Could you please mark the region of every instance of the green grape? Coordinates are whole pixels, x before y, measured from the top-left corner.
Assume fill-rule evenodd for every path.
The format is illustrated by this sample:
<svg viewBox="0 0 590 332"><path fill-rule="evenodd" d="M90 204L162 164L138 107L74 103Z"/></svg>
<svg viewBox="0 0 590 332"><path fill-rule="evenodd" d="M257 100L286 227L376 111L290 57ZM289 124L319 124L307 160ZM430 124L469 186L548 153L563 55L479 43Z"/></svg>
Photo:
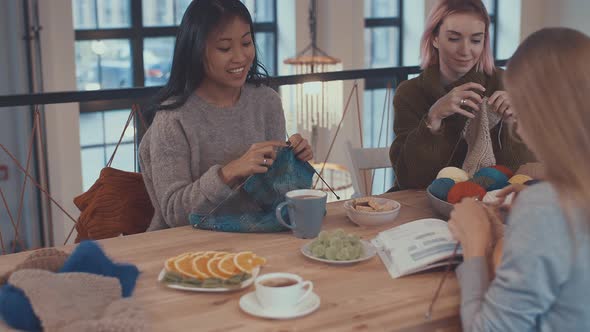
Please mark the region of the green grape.
<svg viewBox="0 0 590 332"><path fill-rule="evenodd" d="M322 245L316 245L312 250L312 255L316 257L321 258L325 257L326 251L326 247Z"/></svg>
<svg viewBox="0 0 590 332"><path fill-rule="evenodd" d="M346 234L343 229L336 229L338 230L334 231L333 236L337 237L342 238L346 236Z"/></svg>
<svg viewBox="0 0 590 332"><path fill-rule="evenodd" d="M319 240L317 239L315 240L311 243L309 248L312 252L314 248L318 246L323 246L323 243Z"/></svg>
<svg viewBox="0 0 590 332"><path fill-rule="evenodd" d="M342 247L344 248L340 249L337 255L337 260L341 260L342 261L351 259L350 251L349 251L348 247Z"/></svg>
<svg viewBox="0 0 590 332"><path fill-rule="evenodd" d="M336 260L338 254L338 250L336 248L332 247L327 247L325 251L325 257L330 260Z"/></svg>
<svg viewBox="0 0 590 332"><path fill-rule="evenodd" d="M329 239L330 234L329 233L325 231L321 231L318 236L317 239L317 240L324 241L328 241Z"/></svg>
<svg viewBox="0 0 590 332"><path fill-rule="evenodd" d="M336 249L336 250L340 250L343 247L344 243L341 238L335 237L330 240L330 247L332 247Z"/></svg>
<svg viewBox="0 0 590 332"><path fill-rule="evenodd" d="M353 245L359 243L360 243L360 239L358 235L349 234L347 237L347 238L351 245Z"/></svg>

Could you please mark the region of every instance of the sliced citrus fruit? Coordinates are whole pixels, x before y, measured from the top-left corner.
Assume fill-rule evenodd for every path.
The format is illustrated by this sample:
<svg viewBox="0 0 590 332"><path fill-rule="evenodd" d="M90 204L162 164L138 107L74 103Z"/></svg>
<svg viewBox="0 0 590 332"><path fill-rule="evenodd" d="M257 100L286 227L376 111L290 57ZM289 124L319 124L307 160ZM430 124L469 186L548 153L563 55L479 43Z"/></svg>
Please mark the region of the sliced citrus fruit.
<svg viewBox="0 0 590 332"><path fill-rule="evenodd" d="M176 269L175 265L176 258L177 260L185 255L187 255L190 253L184 253L170 258L165 261L165 270L169 272L180 272Z"/></svg>
<svg viewBox="0 0 590 332"><path fill-rule="evenodd" d="M218 268L224 273L228 275L233 275L237 274L241 272L235 265L233 259L235 255L236 254L228 254L221 258L221 259L218 264Z"/></svg>
<svg viewBox="0 0 590 332"><path fill-rule="evenodd" d="M254 267L261 266L265 264L266 264L267 261L266 258L260 256L257 256L253 257L253 263Z"/></svg>
<svg viewBox="0 0 590 332"><path fill-rule="evenodd" d="M207 265L209 274L210 274L214 277L225 279L229 278L232 275L223 272L218 268L218 264L221 260L221 258L217 257L218 258L213 258L208 261Z"/></svg>
<svg viewBox="0 0 590 332"><path fill-rule="evenodd" d="M203 276L202 278L204 279L208 278L212 276L209 272L208 266L207 265L210 258L203 254L192 258L192 266L194 273Z"/></svg>
<svg viewBox="0 0 590 332"><path fill-rule="evenodd" d="M230 253L226 252L216 252L214 256L212 257L224 257Z"/></svg>
<svg viewBox="0 0 590 332"><path fill-rule="evenodd" d="M242 272L250 273L255 268L266 263L266 259L262 257L257 256L253 253L249 251L241 252L233 257L235 266Z"/></svg>
<svg viewBox="0 0 590 332"><path fill-rule="evenodd" d="M174 263L174 265L177 271L184 275L188 277L196 278L200 278L200 275L195 273L192 266L193 255L192 254L188 254L176 259Z"/></svg>

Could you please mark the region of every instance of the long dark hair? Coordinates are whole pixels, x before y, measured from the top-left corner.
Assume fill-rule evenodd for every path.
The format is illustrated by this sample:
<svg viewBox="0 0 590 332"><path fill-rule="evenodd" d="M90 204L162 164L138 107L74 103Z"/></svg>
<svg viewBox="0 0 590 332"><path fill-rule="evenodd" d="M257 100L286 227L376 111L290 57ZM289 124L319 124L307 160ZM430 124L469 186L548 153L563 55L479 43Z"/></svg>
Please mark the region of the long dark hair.
<svg viewBox="0 0 590 332"><path fill-rule="evenodd" d="M205 70L204 66L206 43L209 33L227 18L238 17L250 24L252 43L256 47L253 23L250 13L244 4L239 0L193 0L183 15L176 39L170 77L167 83L158 93L155 97L155 111L175 109L183 105L192 93L193 94L205 77ZM268 81L268 72L260 62L256 51L252 65L247 75L246 82L258 85Z"/></svg>

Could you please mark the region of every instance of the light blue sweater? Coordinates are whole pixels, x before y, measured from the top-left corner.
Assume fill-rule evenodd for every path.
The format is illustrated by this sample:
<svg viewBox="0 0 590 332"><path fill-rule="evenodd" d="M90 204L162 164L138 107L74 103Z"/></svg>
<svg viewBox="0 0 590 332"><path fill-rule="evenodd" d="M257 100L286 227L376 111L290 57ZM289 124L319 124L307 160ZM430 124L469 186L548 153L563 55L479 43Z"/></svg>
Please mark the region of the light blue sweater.
<svg viewBox="0 0 590 332"><path fill-rule="evenodd" d="M496 277L490 283L487 264L482 257L467 260L457 268L457 273L461 288L461 314L464 331L590 331L590 238L589 221L576 212L570 223L565 217L559 205L556 192L548 182L532 186L521 193L509 217L506 230L502 262L496 272Z"/></svg>

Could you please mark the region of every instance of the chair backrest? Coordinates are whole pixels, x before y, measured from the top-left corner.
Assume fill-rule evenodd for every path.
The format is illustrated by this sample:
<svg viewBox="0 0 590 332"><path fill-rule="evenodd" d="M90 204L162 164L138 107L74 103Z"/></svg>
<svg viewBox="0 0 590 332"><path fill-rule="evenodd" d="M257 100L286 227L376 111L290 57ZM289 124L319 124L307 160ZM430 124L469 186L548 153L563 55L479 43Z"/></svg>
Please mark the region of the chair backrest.
<svg viewBox="0 0 590 332"><path fill-rule="evenodd" d="M371 195L373 172L375 169L390 168L391 164L389 157L389 148L357 148L353 147L350 141L347 141L347 146L352 165L352 171L351 169L353 187L355 192L353 197L357 197Z"/></svg>

